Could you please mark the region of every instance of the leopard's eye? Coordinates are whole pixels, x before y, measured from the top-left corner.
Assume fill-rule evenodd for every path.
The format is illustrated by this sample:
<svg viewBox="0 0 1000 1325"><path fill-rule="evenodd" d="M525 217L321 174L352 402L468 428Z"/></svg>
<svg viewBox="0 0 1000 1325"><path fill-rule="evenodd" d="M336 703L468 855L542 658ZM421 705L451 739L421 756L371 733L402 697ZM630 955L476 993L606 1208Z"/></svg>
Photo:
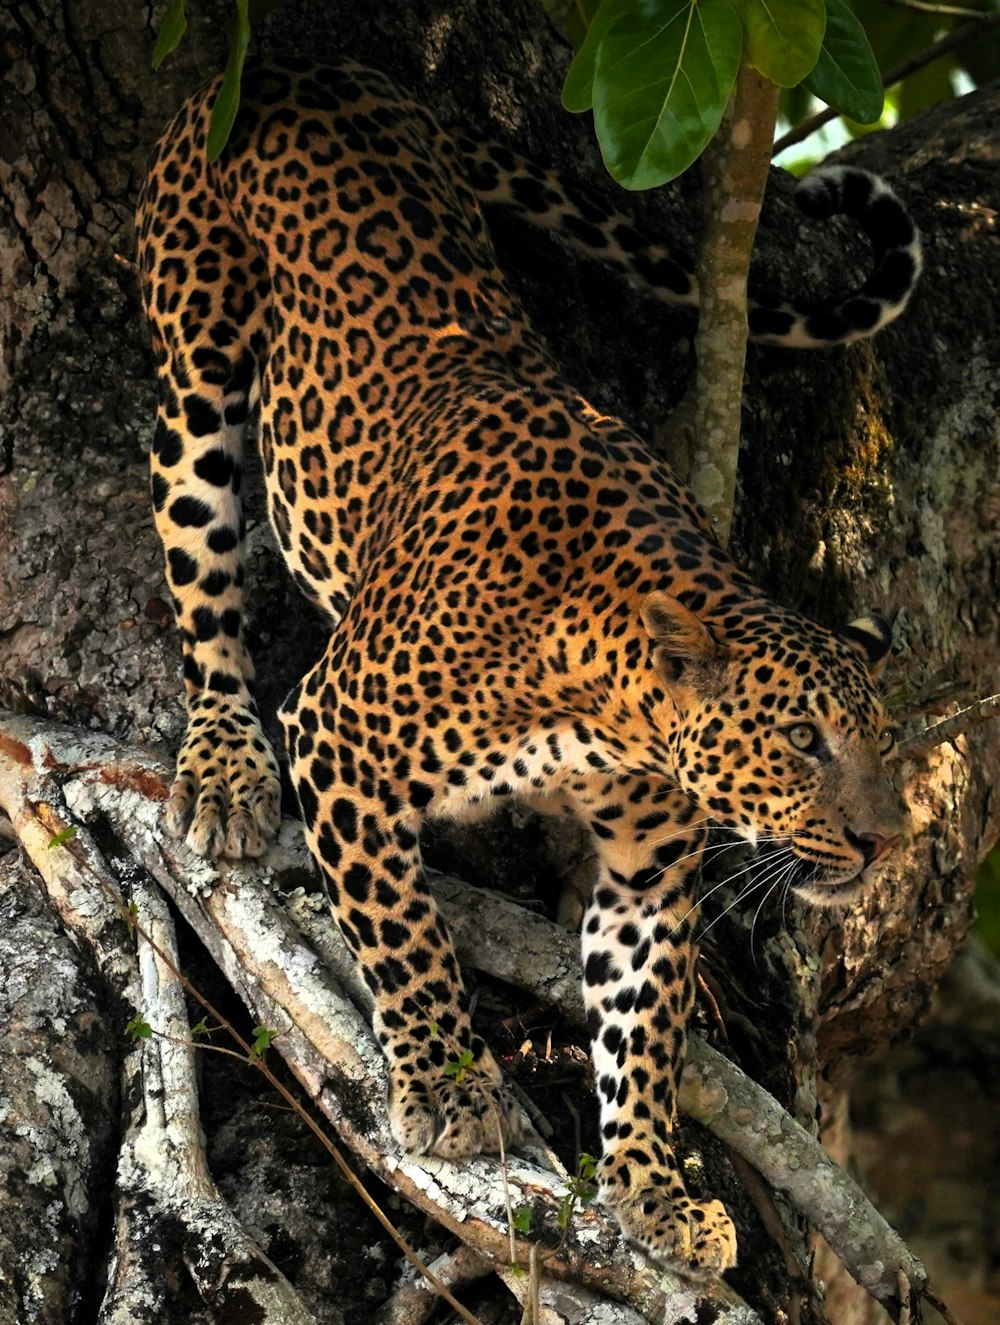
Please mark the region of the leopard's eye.
<svg viewBox="0 0 1000 1325"><path fill-rule="evenodd" d="M878 747L880 755L884 757L890 753L894 748L896 743L896 733L891 729L887 728L881 732L878 738Z"/></svg>
<svg viewBox="0 0 1000 1325"><path fill-rule="evenodd" d="M793 748L802 753L815 753L819 750L821 743L820 735L816 727L810 723L797 723L784 729L785 734Z"/></svg>

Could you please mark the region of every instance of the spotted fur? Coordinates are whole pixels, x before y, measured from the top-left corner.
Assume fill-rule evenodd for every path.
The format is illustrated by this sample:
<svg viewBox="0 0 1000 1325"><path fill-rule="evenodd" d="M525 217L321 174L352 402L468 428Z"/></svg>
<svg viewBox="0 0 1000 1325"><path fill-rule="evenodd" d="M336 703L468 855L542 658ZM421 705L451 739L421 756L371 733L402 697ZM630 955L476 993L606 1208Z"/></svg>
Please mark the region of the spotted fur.
<svg viewBox="0 0 1000 1325"><path fill-rule="evenodd" d="M392 1129L408 1150L457 1157L515 1141L521 1124L491 1053L474 1031L452 946L422 874L417 836L427 816L460 816L506 795L557 799L591 826L601 873L583 923L583 960L602 1126L601 1194L632 1239L691 1273L718 1273L735 1261L734 1229L720 1203L688 1198L671 1145L678 1076L692 996L692 882L707 819L782 852L783 877L815 901L849 900L866 868L902 831L902 815L880 755L891 742L872 676L889 645L883 623L866 618L841 637L768 600L727 558L691 495L622 422L600 415L567 385L503 281L459 150L425 111L380 75L349 66L320 70L289 63L249 71L231 144L213 167L203 149L216 82L186 104L160 140L139 205L141 273L161 386L151 485L183 642L189 723L167 812L170 828L207 856L261 854L278 821L279 774L253 703L253 669L242 640L242 444L249 411L258 398L270 517L293 578L333 623L328 648L282 706L290 763L311 849L328 887L336 917L375 997L375 1029L390 1064ZM646 278L656 276L622 221L587 215ZM448 1060L469 1050L474 1064L459 1082L444 1072Z"/></svg>

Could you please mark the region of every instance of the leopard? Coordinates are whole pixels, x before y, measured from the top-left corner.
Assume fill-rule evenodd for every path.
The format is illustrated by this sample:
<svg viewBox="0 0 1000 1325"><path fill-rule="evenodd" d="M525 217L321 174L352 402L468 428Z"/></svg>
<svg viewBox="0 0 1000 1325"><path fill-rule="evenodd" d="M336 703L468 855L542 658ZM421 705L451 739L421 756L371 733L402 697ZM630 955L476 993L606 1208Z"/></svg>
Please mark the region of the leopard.
<svg viewBox="0 0 1000 1325"><path fill-rule="evenodd" d="M657 240L550 169L442 129L427 109L376 70L287 59L248 66L230 141L213 163L205 149L218 78L186 101L155 146L137 209L139 274L160 391L151 455L153 507L182 644L187 726L165 812L167 829L205 857L258 858L279 829L282 780L254 698L255 673L244 636L244 445L255 412L271 527L293 581L330 622L327 647L280 707L290 779L336 922L374 998L373 1028L388 1063L390 1130L406 1152L453 1160L518 1144L525 1118L471 1017L468 992L421 862L420 830L430 819L472 816L515 797L577 816L591 836L599 867L582 922L581 956L602 1142L596 1177L600 1199L631 1241L660 1263L695 1277L721 1274L736 1263L736 1229L721 1201L690 1196L677 1157L677 1095L695 986L698 860L709 830L724 830L765 854L793 891L818 906L850 906L906 832L906 812L887 768L896 738L879 693L892 630L874 614L834 631L773 600L733 563L694 497L658 453L571 387L499 268L483 209L510 205L674 304L697 304L697 283ZM884 180L839 167L804 181L800 201L817 217L846 211L870 234L875 261L863 286L831 304L760 302L749 314L753 338L790 347L846 344L882 328L904 309L920 270L919 237L906 209Z"/></svg>

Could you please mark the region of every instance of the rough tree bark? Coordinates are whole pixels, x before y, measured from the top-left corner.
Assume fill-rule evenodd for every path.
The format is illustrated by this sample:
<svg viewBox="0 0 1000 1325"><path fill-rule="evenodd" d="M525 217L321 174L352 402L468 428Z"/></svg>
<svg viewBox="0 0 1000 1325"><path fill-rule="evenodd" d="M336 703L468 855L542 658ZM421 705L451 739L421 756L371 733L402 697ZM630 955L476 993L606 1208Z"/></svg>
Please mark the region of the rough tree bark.
<svg viewBox="0 0 1000 1325"><path fill-rule="evenodd" d="M180 56L155 78L148 68L157 10L123 0L67 5L37 0L0 15L0 677L0 705L113 732L134 741L176 746L183 725L178 656L145 492L153 392L133 281L130 213L146 149L180 98L222 64L223 5L199 6ZM867 607L897 613L898 679L912 691L940 674L965 683L967 698L995 690L998 608L995 528L1000 514L1000 441L997 426L1000 258L994 227L1000 94L985 92L937 110L899 131L854 145L853 160L892 176L924 229L927 275L909 313L873 343L812 356L751 347L733 551L782 599L834 625ZM803 1122L813 1126L820 1098L832 1109L852 1057L880 1047L917 1019L969 924L972 869L1000 834L998 724L989 724L903 770L918 832L870 902L840 923L797 910L715 927L704 964L713 997L702 1003L703 1026L715 1032L720 1007L734 1054ZM442 120L514 141L526 154L566 164L609 196L585 123L570 120L557 105L567 54L529 0L379 0L362 8L338 1L321 6L292 2L263 30L263 48L356 57L384 67L431 104ZM573 381L652 437L690 378L692 325L505 217L495 219L502 261ZM38 1055L50 1067L60 1055L91 1150L82 1187L64 1133L45 1144L65 1198L49 1234L25 1215L46 1259L72 1246L83 1267L93 1245L110 1242L118 1012L109 984L74 953L76 975L25 889L28 873L6 861L1 896L20 919L0 937L1 963L37 945L62 1042ZM332 1321L338 1284L360 1285L344 1309L361 1320L393 1286L385 1241L370 1225L353 1269L336 1260L339 1237L291 1227L311 1205L332 1221L345 1196L311 1185L317 1160L299 1154L302 1138L273 1121L273 1145L260 1162L263 1196L234 1162L261 1125L260 1096L244 1085L248 1123L224 1085L209 1103L210 1121L222 1123L220 1184L286 1272L297 1259L316 1318ZM321 645L321 626L288 588L259 510L251 532L251 635L268 713ZM814 233L794 213L787 180L773 179L760 232L761 279L787 290L838 282L863 255L847 227ZM735 1283L765 1318L779 1319L789 1304L788 1252L803 1264L802 1234L779 1200L789 1230L782 1250L750 1209L739 1225L745 1266ZM617 198L648 226L691 252L697 212L689 182L668 197ZM71 1290L99 1301L100 1278L67 1275L64 1289L43 1273L45 1295L0 1302L2 1321L72 1320ZM521 866L508 828L477 839L485 882ZM7 1075L22 1042L12 1034L0 1049L5 1097L30 1089ZM723 1152L703 1146L711 1180L735 1185ZM13 1006L10 1022L47 1035L40 1012ZM20 1231L0 1224L0 1256ZM20 1203L40 1193L6 1187ZM267 1184L283 1209L268 1213ZM281 1197L287 1179L299 1199Z"/></svg>

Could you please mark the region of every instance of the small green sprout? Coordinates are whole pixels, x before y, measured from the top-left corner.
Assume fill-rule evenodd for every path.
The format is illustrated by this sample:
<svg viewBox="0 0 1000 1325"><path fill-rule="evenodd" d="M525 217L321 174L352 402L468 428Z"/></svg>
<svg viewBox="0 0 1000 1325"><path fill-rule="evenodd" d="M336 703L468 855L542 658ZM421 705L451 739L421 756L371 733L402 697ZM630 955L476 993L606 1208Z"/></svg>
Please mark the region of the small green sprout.
<svg viewBox="0 0 1000 1325"><path fill-rule="evenodd" d="M445 1075L451 1077L458 1083L462 1082L468 1069L474 1065L474 1056L471 1050L466 1050L456 1059L451 1059L444 1064L443 1071Z"/></svg>
<svg viewBox="0 0 1000 1325"><path fill-rule="evenodd" d="M253 1027L253 1039L247 1061L251 1063L261 1061L274 1040L280 1032L260 1025Z"/></svg>
<svg viewBox="0 0 1000 1325"><path fill-rule="evenodd" d="M142 1014L139 1013L127 1023L125 1029L127 1034L133 1042L149 1039L153 1033L151 1026L145 1020Z"/></svg>
<svg viewBox="0 0 1000 1325"><path fill-rule="evenodd" d="M77 827L73 826L69 826L53 835L47 843L47 849L51 850L63 845L72 839L77 835L78 831Z"/></svg>

